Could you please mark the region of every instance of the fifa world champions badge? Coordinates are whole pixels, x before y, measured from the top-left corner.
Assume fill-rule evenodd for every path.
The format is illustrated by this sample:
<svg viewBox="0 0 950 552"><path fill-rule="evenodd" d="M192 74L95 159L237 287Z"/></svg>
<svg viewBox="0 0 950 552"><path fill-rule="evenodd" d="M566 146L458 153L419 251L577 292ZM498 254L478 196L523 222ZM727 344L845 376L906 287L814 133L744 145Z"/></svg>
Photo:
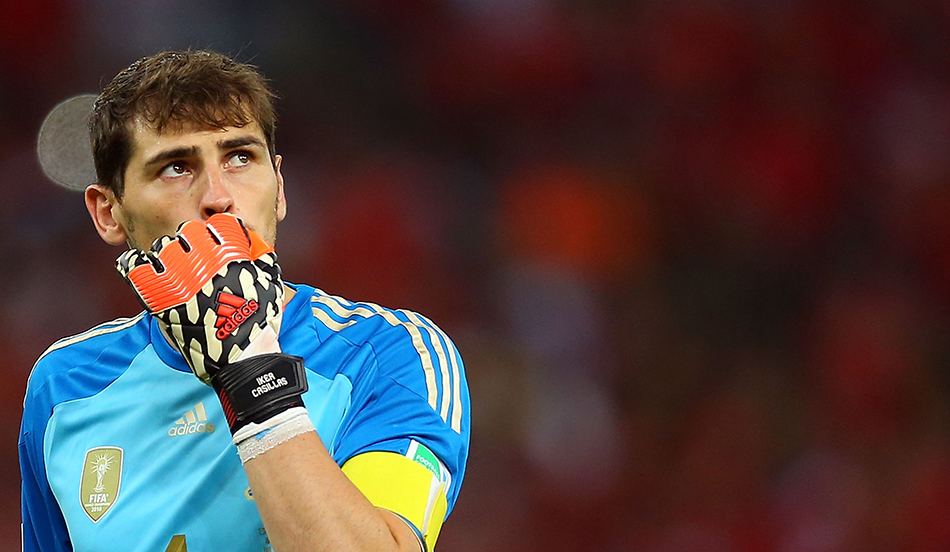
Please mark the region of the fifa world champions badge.
<svg viewBox="0 0 950 552"><path fill-rule="evenodd" d="M80 501L86 514L94 523L99 521L114 504L118 497L120 491L124 452L122 448L105 446L91 449L87 451L84 461L80 487Z"/></svg>

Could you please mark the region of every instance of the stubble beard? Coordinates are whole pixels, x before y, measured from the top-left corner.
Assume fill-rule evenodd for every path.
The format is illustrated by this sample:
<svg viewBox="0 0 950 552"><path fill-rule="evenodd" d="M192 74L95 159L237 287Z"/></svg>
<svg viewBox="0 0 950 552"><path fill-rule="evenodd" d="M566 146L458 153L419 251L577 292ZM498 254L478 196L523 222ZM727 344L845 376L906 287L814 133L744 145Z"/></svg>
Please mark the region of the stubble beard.
<svg viewBox="0 0 950 552"><path fill-rule="evenodd" d="M266 229L255 229L268 244L276 248L279 200L275 197L272 215ZM135 217L126 216L125 232L128 238L126 242L129 248L138 249L145 251L149 251L153 242L148 244L138 244L133 238L136 228ZM166 235L173 237L175 236L175 232ZM158 236L156 240L161 238L163 236Z"/></svg>

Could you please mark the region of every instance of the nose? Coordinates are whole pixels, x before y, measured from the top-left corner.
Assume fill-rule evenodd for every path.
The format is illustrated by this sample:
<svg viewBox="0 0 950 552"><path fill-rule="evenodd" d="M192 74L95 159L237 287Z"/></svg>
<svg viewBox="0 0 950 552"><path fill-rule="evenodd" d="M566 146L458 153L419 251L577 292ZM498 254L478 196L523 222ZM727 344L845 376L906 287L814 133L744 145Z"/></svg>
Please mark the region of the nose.
<svg viewBox="0 0 950 552"><path fill-rule="evenodd" d="M199 209L204 220L217 213L232 212L234 204L234 199L227 185L223 172L216 168L212 168L206 172L206 185L200 201Z"/></svg>

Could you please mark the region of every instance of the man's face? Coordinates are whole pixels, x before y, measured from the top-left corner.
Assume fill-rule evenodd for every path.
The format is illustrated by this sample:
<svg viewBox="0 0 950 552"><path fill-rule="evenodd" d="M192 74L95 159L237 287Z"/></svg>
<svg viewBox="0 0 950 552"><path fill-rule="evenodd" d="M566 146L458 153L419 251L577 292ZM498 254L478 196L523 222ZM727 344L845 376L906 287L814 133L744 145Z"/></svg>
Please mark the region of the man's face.
<svg viewBox="0 0 950 552"><path fill-rule="evenodd" d="M269 243L275 243L277 222L284 218L286 209L279 155L275 167L269 156L263 132L257 122L241 127L227 127L222 130L186 126L178 132L158 134L149 126L139 123L133 127L133 151L124 174L125 188L122 198L113 201L112 214L129 244L146 250L155 239L165 235L173 235L181 223L190 220L204 220L217 212L227 212L240 217L248 227L256 231Z"/></svg>

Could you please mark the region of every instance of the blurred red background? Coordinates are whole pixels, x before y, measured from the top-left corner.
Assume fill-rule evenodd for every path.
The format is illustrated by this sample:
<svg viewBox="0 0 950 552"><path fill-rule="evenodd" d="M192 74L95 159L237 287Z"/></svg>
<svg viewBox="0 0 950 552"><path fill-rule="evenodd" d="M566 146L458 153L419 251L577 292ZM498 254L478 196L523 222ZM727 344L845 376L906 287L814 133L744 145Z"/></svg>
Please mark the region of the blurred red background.
<svg viewBox="0 0 950 552"><path fill-rule="evenodd" d="M244 1L126 3L119 0L0 0L0 281L0 372L7 383L0 394L0 549L19 549L18 476L15 447L23 390L33 362L53 340L140 309L111 266L120 251L99 242L77 195L45 181L35 160L35 135L47 110L68 96L97 90L135 58L164 49L211 47L260 66L280 93L278 142L291 206L277 243L285 276L357 300L416 310L437 321L456 340L466 362L473 400L472 451L466 483L438 546L441 551L743 552L922 551L950 549L950 345L950 11L935 1L567 0L363 0L267 5Z"/></svg>

